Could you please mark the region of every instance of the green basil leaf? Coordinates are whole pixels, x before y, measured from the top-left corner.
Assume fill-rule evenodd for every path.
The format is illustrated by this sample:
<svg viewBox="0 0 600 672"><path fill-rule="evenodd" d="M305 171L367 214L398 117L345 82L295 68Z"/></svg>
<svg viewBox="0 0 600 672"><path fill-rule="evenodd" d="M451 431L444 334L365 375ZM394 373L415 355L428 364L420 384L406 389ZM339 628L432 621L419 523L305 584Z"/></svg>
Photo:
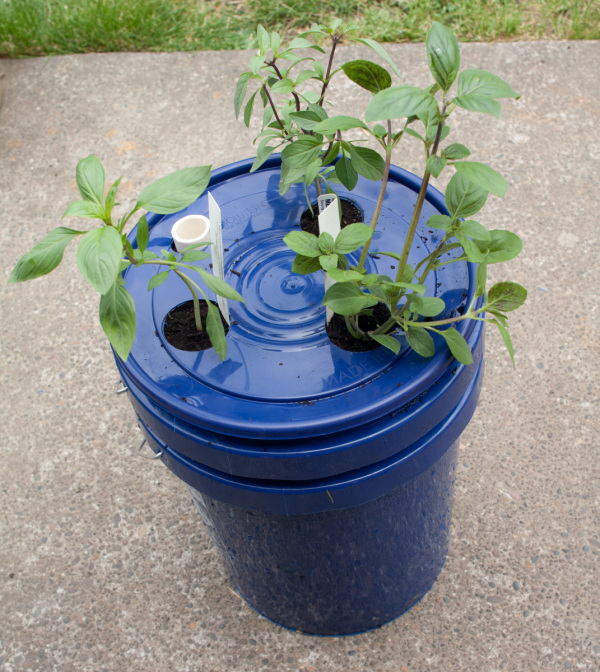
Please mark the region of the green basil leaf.
<svg viewBox="0 0 600 672"><path fill-rule="evenodd" d="M433 177L438 178L441 173L447 164L447 160L437 155L433 155L428 158L426 166L428 171Z"/></svg>
<svg viewBox="0 0 600 672"><path fill-rule="evenodd" d="M440 297L427 297L416 294L407 295L407 300L411 305L412 308L420 315L424 317L435 317L445 309L445 303Z"/></svg>
<svg viewBox="0 0 600 672"><path fill-rule="evenodd" d="M122 179L122 175L112 184L107 194L105 201L105 208L106 216L110 219L112 209L115 204L116 197L119 186Z"/></svg>
<svg viewBox="0 0 600 672"><path fill-rule="evenodd" d="M494 284L489 290L486 304L497 310L504 312L508 312L516 310L526 301L527 295L527 290L518 283L507 281Z"/></svg>
<svg viewBox="0 0 600 672"><path fill-rule="evenodd" d="M394 252L378 251L376 252L377 256L384 256L392 258L398 261L402 260L402 255Z"/></svg>
<svg viewBox="0 0 600 672"><path fill-rule="evenodd" d="M326 291L323 304L331 308L335 313L346 316L351 315L355 315L365 308L373 306L379 303L377 299L362 292L357 286L351 283L342 282L333 285Z"/></svg>
<svg viewBox="0 0 600 672"><path fill-rule="evenodd" d="M219 309L212 302L207 301L208 312L206 320L206 328L210 341L221 361L225 360L227 353L227 344L223 325Z"/></svg>
<svg viewBox="0 0 600 672"><path fill-rule="evenodd" d="M278 147L271 146L267 144L272 138L265 138L260 144L257 150L257 155L250 170L251 173L259 169L277 148Z"/></svg>
<svg viewBox="0 0 600 672"><path fill-rule="evenodd" d="M244 72L239 78L237 82L234 97L234 107L236 120L239 116L240 111L246 94L248 82L252 73Z"/></svg>
<svg viewBox="0 0 600 672"><path fill-rule="evenodd" d="M148 223L144 214L140 219L137 226L136 237L137 246L139 250L143 253L146 249L148 243L149 237L149 232Z"/></svg>
<svg viewBox="0 0 600 672"><path fill-rule="evenodd" d="M269 33L266 30L262 25L257 25L257 35L258 45L260 50L263 54L270 49L271 42Z"/></svg>
<svg viewBox="0 0 600 672"><path fill-rule="evenodd" d="M95 155L92 154L78 162L76 169L76 182L80 193L83 200L93 202L102 207L105 179L105 173L102 165Z"/></svg>
<svg viewBox="0 0 600 672"><path fill-rule="evenodd" d="M489 313L489 314L494 316L494 318L504 326L508 328L508 317L496 309L488 307L485 308L485 312Z"/></svg>
<svg viewBox="0 0 600 672"><path fill-rule="evenodd" d="M310 258L319 257L322 253L319 245L317 236L304 231L292 231L284 236L283 240L288 247L299 255Z"/></svg>
<svg viewBox="0 0 600 672"><path fill-rule="evenodd" d="M458 223L458 232L473 239L482 240L490 240L490 234L484 226L478 222L473 220L466 220Z"/></svg>
<svg viewBox="0 0 600 672"><path fill-rule="evenodd" d="M504 178L497 171L483 163L462 161L453 164L458 173L477 186L499 197L503 197L507 190L507 184Z"/></svg>
<svg viewBox="0 0 600 672"><path fill-rule="evenodd" d="M304 111L294 112L290 114L290 119L294 121L302 130L311 131L322 121L322 117L314 111L310 110L306 110Z"/></svg>
<svg viewBox="0 0 600 672"><path fill-rule="evenodd" d="M433 339L429 333L424 328L412 327L405 332L407 341L410 346L415 352L423 357L432 357L435 353L435 347Z"/></svg>
<svg viewBox="0 0 600 672"><path fill-rule="evenodd" d="M462 235L461 233L457 233L456 236L462 247L469 262L478 263L484 262L486 256L484 256L475 242L466 236Z"/></svg>
<svg viewBox="0 0 600 672"><path fill-rule="evenodd" d="M340 142L333 142L330 150L322 159L322 165L325 166L331 165L338 155L340 150Z"/></svg>
<svg viewBox="0 0 600 672"><path fill-rule="evenodd" d="M370 227L362 223L355 223L344 227L336 237L334 247L334 251L341 254L347 254L356 250L367 242L372 237L372 231Z"/></svg>
<svg viewBox="0 0 600 672"><path fill-rule="evenodd" d="M169 271L163 271L158 273L157 273L151 277L148 283L148 292L165 282L169 275Z"/></svg>
<svg viewBox="0 0 600 672"><path fill-rule="evenodd" d="M436 99L428 92L417 87L407 86L396 86L384 90L374 95L367 107L365 115L365 121L370 122L415 116L431 108L437 107Z"/></svg>
<svg viewBox="0 0 600 672"><path fill-rule="evenodd" d="M363 274L361 281L364 287L369 287L373 286L378 283L392 280L387 276L374 273Z"/></svg>
<svg viewBox="0 0 600 672"><path fill-rule="evenodd" d="M289 43L288 49L298 49L317 48L313 43L306 39L302 37L296 37ZM324 51L320 48L319 49L320 51Z"/></svg>
<svg viewBox="0 0 600 672"><path fill-rule="evenodd" d="M522 249L522 242L519 236L509 231L501 230L491 230L489 239L480 241L475 241L485 258L485 263L498 263L508 261L518 256Z"/></svg>
<svg viewBox="0 0 600 672"><path fill-rule="evenodd" d="M102 205L92 201L76 201L69 204L62 216L63 217L75 216L79 217L103 220L106 214L106 210Z"/></svg>
<svg viewBox="0 0 600 672"><path fill-rule="evenodd" d="M513 98L517 99L521 96L513 90L506 82L496 75L486 71L477 69L465 69L460 74L458 80L458 96L468 96L472 95L493 98Z"/></svg>
<svg viewBox="0 0 600 672"><path fill-rule="evenodd" d="M377 93L392 86L392 80L390 74L382 67L370 61L360 59L347 62L341 66L343 71L350 80L372 93Z"/></svg>
<svg viewBox="0 0 600 672"><path fill-rule="evenodd" d="M319 261L319 257L309 257L298 254L295 258L292 267L292 272L303 275L308 275L320 270L321 268Z"/></svg>
<svg viewBox="0 0 600 672"><path fill-rule="evenodd" d="M474 184L460 173L456 173L451 179L446 189L445 198L446 206L453 219L471 216L481 210L485 204L488 196L488 192Z"/></svg>
<svg viewBox="0 0 600 672"><path fill-rule="evenodd" d="M190 264L194 262L201 261L205 260L210 257L210 254L202 250L196 249L191 249L187 251L190 248L185 248L184 253L179 263L186 264Z"/></svg>
<svg viewBox="0 0 600 672"><path fill-rule="evenodd" d="M58 266L62 260L65 249L69 242L76 236L85 234L85 232L73 230L63 227L58 227L52 231L41 241L34 246L31 250L21 257L11 272L8 283L15 283L30 280L48 274Z"/></svg>
<svg viewBox="0 0 600 672"><path fill-rule="evenodd" d="M487 263L480 263L477 268L476 275L476 296L482 296L485 294L487 279Z"/></svg>
<svg viewBox="0 0 600 672"><path fill-rule="evenodd" d="M319 122L313 129L318 133L322 133L328 135L334 134L338 131L345 131L356 128L361 128L366 129L368 128L364 122L357 118L345 115L337 115Z"/></svg>
<svg viewBox="0 0 600 672"><path fill-rule="evenodd" d="M470 150L465 146L459 143L452 143L445 148L442 152L442 156L448 160L460 160L465 158L470 155Z"/></svg>
<svg viewBox="0 0 600 672"><path fill-rule="evenodd" d="M401 346L398 340L394 337L390 335L384 334L370 334L370 337L381 345L392 351L395 355L399 354Z"/></svg>
<svg viewBox="0 0 600 672"><path fill-rule="evenodd" d="M502 337L512 362L514 369L515 365L514 356L514 351L512 341L508 329L497 320L491 320L498 328Z"/></svg>
<svg viewBox="0 0 600 672"><path fill-rule="evenodd" d="M242 296L237 291L231 287L224 281L205 270L200 267L193 267L196 272L198 272L204 281L208 288L216 294L225 298L235 300L244 303Z"/></svg>
<svg viewBox="0 0 600 672"><path fill-rule="evenodd" d="M271 32L270 37L270 47L274 54L274 56L278 54L281 42L281 36L276 32Z"/></svg>
<svg viewBox="0 0 600 672"><path fill-rule="evenodd" d="M467 343L460 333L453 327L447 329L438 331L444 338L453 356L462 364L469 365L473 363L472 354Z"/></svg>
<svg viewBox="0 0 600 672"><path fill-rule="evenodd" d="M447 231L451 229L453 225L453 220L449 216L440 214L430 216L426 223L426 226L431 228L443 230Z"/></svg>
<svg viewBox="0 0 600 672"><path fill-rule="evenodd" d="M110 289L100 297L99 316L100 323L108 339L116 353L123 361L127 359L134 341L136 325L135 303L132 297L121 283L116 281Z"/></svg>
<svg viewBox="0 0 600 672"><path fill-rule="evenodd" d="M457 96L454 100L454 103L459 107L471 111L493 115L494 117L499 118L501 113L501 106L497 101L489 97L473 95L465 95L461 96Z"/></svg>
<svg viewBox="0 0 600 672"><path fill-rule="evenodd" d="M320 105L315 103L311 103L307 106L309 111L314 113L319 116L320 120L324 120L328 118L328 115L325 109Z"/></svg>
<svg viewBox="0 0 600 672"><path fill-rule="evenodd" d="M343 156L335 163L335 175L344 187L350 191L354 189L358 181L358 175L350 159L344 156Z"/></svg>
<svg viewBox="0 0 600 672"><path fill-rule="evenodd" d="M332 269L336 269L338 265L338 259L339 259L337 254L333 253L334 254L321 255L319 258L319 262L322 269L327 272Z"/></svg>
<svg viewBox="0 0 600 672"><path fill-rule="evenodd" d="M285 94L290 93L294 90L294 82L289 78L285 78L276 81L270 88L272 92L277 93Z"/></svg>
<svg viewBox="0 0 600 672"><path fill-rule="evenodd" d="M304 136L287 145L282 151L281 156L283 162L289 162L295 169L299 169L313 162L320 154L322 143L316 137L310 136Z"/></svg>
<svg viewBox="0 0 600 672"><path fill-rule="evenodd" d="M179 211L193 203L203 192L209 183L210 175L210 166L198 166L184 169L158 179L143 190L136 203L136 209L141 208L159 214L171 214Z"/></svg>
<svg viewBox="0 0 600 672"><path fill-rule="evenodd" d="M319 247L322 253L327 255L333 253L335 243L332 235L327 232L321 232L317 240L318 240Z"/></svg>
<svg viewBox="0 0 600 672"><path fill-rule="evenodd" d="M336 282L354 282L361 281L364 276L359 272L352 270L345 270L337 268L332 268L327 270L328 275Z"/></svg>
<svg viewBox="0 0 600 672"><path fill-rule="evenodd" d="M376 151L367 147L358 146L348 145L352 163L357 173L369 180L378 181L382 180L385 168L385 162L382 156Z"/></svg>
<svg viewBox="0 0 600 672"><path fill-rule="evenodd" d="M244 122L247 128L250 124L254 103L258 90L252 94L247 103L244 110Z"/></svg>
<svg viewBox="0 0 600 672"><path fill-rule="evenodd" d="M460 52L457 40L453 33L439 22L434 21L426 37L426 46L430 70L435 80L445 93L449 90L457 76L460 65Z"/></svg>
<svg viewBox="0 0 600 672"><path fill-rule="evenodd" d="M108 292L115 283L119 272L120 263L123 256L123 244L119 233L113 226L104 226L104 227L90 231L84 235L77 249L76 261L80 271L88 283L101 294Z"/></svg>

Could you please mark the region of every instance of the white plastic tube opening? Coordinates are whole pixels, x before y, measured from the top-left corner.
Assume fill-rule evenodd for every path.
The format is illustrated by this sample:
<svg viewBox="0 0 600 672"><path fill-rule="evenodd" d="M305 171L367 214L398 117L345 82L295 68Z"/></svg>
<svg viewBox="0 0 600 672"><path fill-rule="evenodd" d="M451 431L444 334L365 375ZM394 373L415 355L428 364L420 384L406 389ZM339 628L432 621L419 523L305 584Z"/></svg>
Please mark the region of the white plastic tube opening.
<svg viewBox="0 0 600 672"><path fill-rule="evenodd" d="M208 244L210 241L210 222L207 217L200 215L188 215L176 221L171 230L171 234L174 242L174 246L177 252L182 252L186 247L203 243Z"/></svg>

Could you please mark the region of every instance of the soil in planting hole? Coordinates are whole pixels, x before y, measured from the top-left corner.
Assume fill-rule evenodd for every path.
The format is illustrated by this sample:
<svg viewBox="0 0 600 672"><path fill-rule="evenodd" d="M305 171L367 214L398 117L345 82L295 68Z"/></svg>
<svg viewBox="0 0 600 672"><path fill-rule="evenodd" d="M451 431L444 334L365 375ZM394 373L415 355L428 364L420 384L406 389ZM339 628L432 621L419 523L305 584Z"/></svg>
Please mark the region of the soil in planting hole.
<svg viewBox="0 0 600 672"><path fill-rule="evenodd" d="M341 229L353 223L363 222L363 215L353 202L344 199L340 199L342 212L341 223ZM304 211L301 217L301 227L303 231L319 236L318 215L318 205L313 203L313 215L309 209Z"/></svg>
<svg viewBox="0 0 600 672"><path fill-rule="evenodd" d="M202 333L196 330L193 301L189 300L172 309L166 316L163 328L164 335L168 342L175 348L186 351L199 351L208 349L213 347L206 331L206 320L208 308L204 300L199 301L203 329ZM229 327L221 314L221 319L226 335ZM216 306L216 302L211 302Z"/></svg>
<svg viewBox="0 0 600 672"><path fill-rule="evenodd" d="M381 346L374 340L363 341L355 338L348 332L344 317L335 313L327 328L327 333L332 343L341 349L352 352L365 352L373 350ZM372 315L363 315L358 318L358 325L364 331L372 331L386 322L389 318L391 314L387 306L381 303L372 308Z"/></svg>

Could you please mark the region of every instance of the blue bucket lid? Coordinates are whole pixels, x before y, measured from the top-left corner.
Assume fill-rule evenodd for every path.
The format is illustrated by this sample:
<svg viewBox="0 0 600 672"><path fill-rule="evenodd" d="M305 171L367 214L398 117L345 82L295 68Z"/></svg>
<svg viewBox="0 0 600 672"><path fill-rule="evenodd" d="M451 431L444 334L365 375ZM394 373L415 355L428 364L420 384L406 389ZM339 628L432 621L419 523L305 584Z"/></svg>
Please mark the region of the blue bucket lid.
<svg viewBox="0 0 600 672"><path fill-rule="evenodd" d="M158 270L151 266L126 271L126 286L136 301L137 325L135 342L127 362L122 365L128 377L167 412L206 429L238 437L270 439L297 438L328 434L370 422L410 402L435 382L454 361L443 341L437 342L436 353L430 360L420 357L403 342L399 356L384 348L364 353L349 353L331 344L325 330L325 308L321 305L324 292L322 273L302 277L290 271L295 254L282 241L284 234L298 227L306 204L302 186L296 185L284 196L279 195L279 156L275 156L259 171L249 175L251 159L214 171L209 189L222 211L226 280L245 297L245 305L230 300L231 327L227 336L228 356L223 364L213 350L186 353L171 346L163 335L163 323L170 309L190 299L189 291L175 275L150 293L147 289L148 280ZM371 251L398 251L405 236L420 185L419 178L394 166ZM428 295L442 297L446 303L446 315L473 297L475 271L465 263L457 261L428 276ZM442 193L429 187L419 225L418 240L408 261L414 265L439 243L441 233L424 226L430 215L446 212ZM208 215L207 193L178 215L148 217L150 232L148 249L157 253L171 245L170 229L179 217L190 214ZM378 196L378 183L362 179L350 194L340 187L339 195L355 202L364 213L364 221L370 221ZM388 257L368 258L369 271L394 276L396 261ZM473 324L466 321L456 326L467 338ZM135 244L135 229L130 238ZM198 262L208 269L208 262Z"/></svg>

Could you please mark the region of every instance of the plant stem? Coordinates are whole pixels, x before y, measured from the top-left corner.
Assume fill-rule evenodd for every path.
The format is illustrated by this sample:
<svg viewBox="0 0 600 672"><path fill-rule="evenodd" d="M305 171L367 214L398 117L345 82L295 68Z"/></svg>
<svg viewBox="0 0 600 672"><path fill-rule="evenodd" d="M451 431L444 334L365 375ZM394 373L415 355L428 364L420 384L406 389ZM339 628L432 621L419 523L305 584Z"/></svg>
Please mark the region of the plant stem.
<svg viewBox="0 0 600 672"><path fill-rule="evenodd" d="M332 36L332 46L329 59L327 70L324 81L320 97L317 104L321 106L324 100L325 94L330 80L330 76L336 47L340 39L339 37Z"/></svg>
<svg viewBox="0 0 600 672"><path fill-rule="evenodd" d="M284 125L279 116L276 108L266 85L267 84L263 84L263 89L267 97L275 116L276 120L279 124L281 128L285 134Z"/></svg>
<svg viewBox="0 0 600 672"><path fill-rule="evenodd" d="M348 330L352 337L358 340L365 340L365 335L363 331L358 327L358 325L354 319L353 320L354 316L344 316L345 323Z"/></svg>
<svg viewBox="0 0 600 672"><path fill-rule="evenodd" d="M396 276L396 282L402 281L408 260L409 253L411 249L425 198L431 174L426 167L422 180L421 186L411 220L408 233L404 243L400 261ZM445 103L442 109L434 142L429 157L435 155L438 150L445 119L446 119L446 106Z"/></svg>
<svg viewBox="0 0 600 672"><path fill-rule="evenodd" d="M321 196L322 194L322 190L321 179L318 175L314 181L317 194L317 196Z"/></svg>
<svg viewBox="0 0 600 672"><path fill-rule="evenodd" d="M418 279L422 285L424 280L432 269L436 262L444 246L451 236L453 234L446 233L434 252L428 255L429 261L427 265L422 273ZM421 263L425 261L427 257L415 267L415 274L419 268Z"/></svg>
<svg viewBox="0 0 600 672"><path fill-rule="evenodd" d="M445 319L427 322L407 322L407 327L415 326L427 329L433 328L439 326L449 325L461 321L468 320L487 321L487 318L477 316L480 313L485 313L485 309L482 305L482 307L472 312L468 311L464 314L459 316Z"/></svg>
<svg viewBox="0 0 600 672"><path fill-rule="evenodd" d="M430 177L430 172L426 169L423 176L421 186L411 220L406 238L404 244L396 276L396 282L401 282L404 276L410 250L413 242L428 186Z"/></svg>
<svg viewBox="0 0 600 672"><path fill-rule="evenodd" d="M198 295L196 291L195 284L183 273L177 269L175 269L175 273L179 276L186 285L190 291L192 295L193 304L194 308L194 313L196 328L197 332L202 332L203 328L201 318L199 302Z"/></svg>
<svg viewBox="0 0 600 672"><path fill-rule="evenodd" d="M395 317L391 316L383 325L381 325L370 333L378 335L378 334L382 334L386 333L389 329L397 323Z"/></svg>
<svg viewBox="0 0 600 672"><path fill-rule="evenodd" d="M370 224L371 232L371 236L363 247L359 261L358 268L359 273L363 269L369 250L373 233L376 227L381 210L387 187L391 163L392 148L391 141L391 121L388 119L388 137L390 140L386 146L386 150L385 165L379 194L374 213Z"/></svg>
<svg viewBox="0 0 600 672"><path fill-rule="evenodd" d="M129 252L128 250L124 248L124 253L129 262L134 266L139 264L139 261L134 258Z"/></svg>

